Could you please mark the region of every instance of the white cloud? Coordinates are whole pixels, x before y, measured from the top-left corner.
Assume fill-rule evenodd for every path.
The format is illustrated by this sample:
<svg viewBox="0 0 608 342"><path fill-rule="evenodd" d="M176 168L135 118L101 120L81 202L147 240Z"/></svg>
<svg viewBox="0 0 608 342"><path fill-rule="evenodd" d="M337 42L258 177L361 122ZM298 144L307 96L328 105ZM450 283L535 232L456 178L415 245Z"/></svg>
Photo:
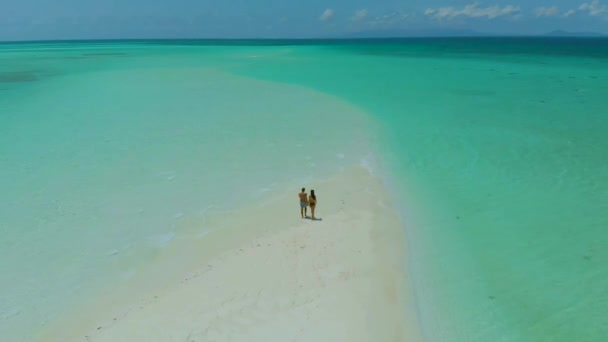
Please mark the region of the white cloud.
<svg viewBox="0 0 608 342"><path fill-rule="evenodd" d="M583 3L579 8L580 11L588 12L590 16L596 16L607 12L608 10L607 6L605 5L600 4L599 0L595 0L589 3Z"/></svg>
<svg viewBox="0 0 608 342"><path fill-rule="evenodd" d="M566 18L571 16L572 15L576 13L576 11L571 9L571 10L566 11L562 16Z"/></svg>
<svg viewBox="0 0 608 342"><path fill-rule="evenodd" d="M435 9L431 8L427 9L424 13L425 15L433 17L437 19L449 19L461 16L474 18L485 17L489 19L492 19L519 13L521 11L520 7L509 5L502 7L497 5L483 8L479 7L479 3L472 3L461 9L456 9L453 7L443 7Z"/></svg>
<svg viewBox="0 0 608 342"><path fill-rule="evenodd" d="M329 9L329 8L323 12L319 18L320 21L328 21L332 19L335 13L333 9Z"/></svg>
<svg viewBox="0 0 608 342"><path fill-rule="evenodd" d="M558 8L554 6L550 7L540 7L535 10L535 13L537 17L552 17L557 15L558 13Z"/></svg>
<svg viewBox="0 0 608 342"><path fill-rule="evenodd" d="M357 10L354 15L351 19L354 21L360 21L366 18L368 14L368 13L367 9L359 9L361 10Z"/></svg>

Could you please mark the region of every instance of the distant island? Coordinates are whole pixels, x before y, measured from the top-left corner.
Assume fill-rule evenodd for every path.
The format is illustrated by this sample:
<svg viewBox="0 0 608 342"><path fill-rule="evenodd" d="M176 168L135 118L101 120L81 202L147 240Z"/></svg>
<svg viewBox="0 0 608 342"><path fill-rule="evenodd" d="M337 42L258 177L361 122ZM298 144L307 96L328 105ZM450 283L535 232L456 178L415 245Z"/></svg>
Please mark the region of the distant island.
<svg viewBox="0 0 608 342"><path fill-rule="evenodd" d="M513 34L489 33L466 29L460 30L436 29L421 29L417 30L376 30L362 31L345 34L334 38L381 38L436 37L523 37L608 37L608 35L596 32L572 32L561 30L557 30L542 34Z"/></svg>
<svg viewBox="0 0 608 342"><path fill-rule="evenodd" d="M560 37L607 37L607 35L601 33L593 32L572 32L561 30L556 30L545 34L545 36Z"/></svg>
<svg viewBox="0 0 608 342"><path fill-rule="evenodd" d="M491 35L472 30L455 30L433 29L421 29L419 30L376 30L362 31L345 34L337 38L391 38L414 37L466 37L489 36Z"/></svg>

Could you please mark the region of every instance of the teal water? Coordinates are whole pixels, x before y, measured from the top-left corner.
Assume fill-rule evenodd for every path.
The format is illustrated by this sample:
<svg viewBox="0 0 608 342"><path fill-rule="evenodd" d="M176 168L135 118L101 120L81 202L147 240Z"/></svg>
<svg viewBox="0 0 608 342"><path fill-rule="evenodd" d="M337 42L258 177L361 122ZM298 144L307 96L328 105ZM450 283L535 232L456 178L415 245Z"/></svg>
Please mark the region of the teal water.
<svg viewBox="0 0 608 342"><path fill-rule="evenodd" d="M363 112L347 102L306 88L244 78L227 72L227 67L248 61L250 49L243 48L227 53L212 47L179 47L78 44L2 46L0 57L0 237L0 341L31 340L31 335L100 291L130 283L152 259L161 256L166 247L195 228L194 238L208 233L205 220L230 213L245 205L255 204L287 189L297 192L303 185L313 186L315 180L335 176L342 168L370 160L368 120ZM339 128L348 120L348 130Z"/></svg>
<svg viewBox="0 0 608 342"><path fill-rule="evenodd" d="M147 255L179 233L180 218L205 214L209 210L227 210L245 199L332 173L341 168L365 160L373 149L403 213L417 310L426 339L432 341L603 341L608 334L608 231L608 111L608 43L601 39L502 39L428 39L372 41L161 42L9 44L0 47L0 153L2 194L2 262L2 287L0 329L21 337L28 324L48 321L48 312L62 303L64 290L87 289L101 281L91 267L116 276L134 271L116 266L115 256ZM302 147L299 135L311 136Z"/></svg>

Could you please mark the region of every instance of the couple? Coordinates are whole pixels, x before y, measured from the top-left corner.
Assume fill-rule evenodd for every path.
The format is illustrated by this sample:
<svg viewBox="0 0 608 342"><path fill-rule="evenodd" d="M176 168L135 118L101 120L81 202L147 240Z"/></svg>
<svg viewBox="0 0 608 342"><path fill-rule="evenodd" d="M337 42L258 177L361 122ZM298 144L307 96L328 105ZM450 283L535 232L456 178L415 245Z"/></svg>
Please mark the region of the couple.
<svg viewBox="0 0 608 342"><path fill-rule="evenodd" d="M301 214L302 218L303 218L307 217L307 206L310 206L311 210L312 217L312 220L315 220L315 210L317 202L317 199L314 190L311 190L311 193L309 197L305 191L305 188L302 188L301 193L299 193L300 204L301 210Z"/></svg>

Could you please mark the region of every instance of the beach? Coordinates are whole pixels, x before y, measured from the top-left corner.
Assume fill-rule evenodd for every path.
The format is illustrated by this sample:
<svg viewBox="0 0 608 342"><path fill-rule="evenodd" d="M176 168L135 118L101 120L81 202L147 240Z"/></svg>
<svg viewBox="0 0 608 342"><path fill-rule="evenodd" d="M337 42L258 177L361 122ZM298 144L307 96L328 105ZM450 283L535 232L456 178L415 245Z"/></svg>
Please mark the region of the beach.
<svg viewBox="0 0 608 342"><path fill-rule="evenodd" d="M38 339L70 341L219 341L239 340L256 341L280 340L299 341L418 341L414 306L407 294L404 240L402 225L383 183L362 167L354 167L333 178L314 185L319 199L318 220L301 219L298 211L297 190L206 224L204 228L213 231L204 237L175 242L151 271L121 289L115 289L105 297L98 298L75 312L69 314L64 322L46 330ZM172 278L162 289L151 286L160 275ZM169 270L177 263L182 265L183 273Z"/></svg>

